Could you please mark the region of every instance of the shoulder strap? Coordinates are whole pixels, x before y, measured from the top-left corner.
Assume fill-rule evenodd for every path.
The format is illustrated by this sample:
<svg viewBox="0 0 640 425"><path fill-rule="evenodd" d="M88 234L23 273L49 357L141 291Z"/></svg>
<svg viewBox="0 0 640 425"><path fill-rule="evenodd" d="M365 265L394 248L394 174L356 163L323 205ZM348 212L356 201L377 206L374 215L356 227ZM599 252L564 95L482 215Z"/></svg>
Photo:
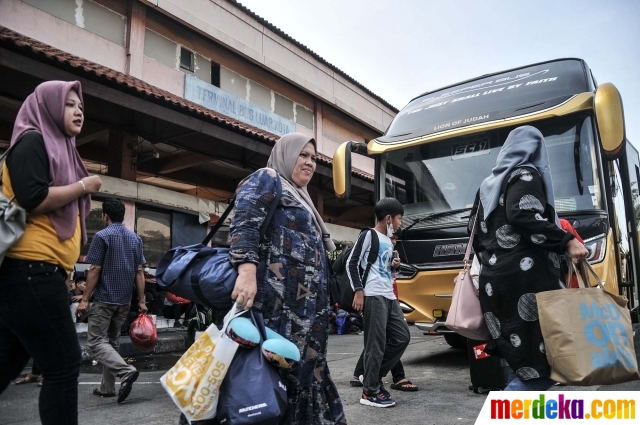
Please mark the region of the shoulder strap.
<svg viewBox="0 0 640 425"><path fill-rule="evenodd" d="M260 229L260 240L261 242L266 233L267 229L271 222L278 206L282 195L282 183L279 174L277 174L276 181L276 195L271 204L267 215Z"/></svg>
<svg viewBox="0 0 640 425"><path fill-rule="evenodd" d="M206 246L211 240L215 234L222 226L224 222L230 213L233 209L235 205L235 197L234 197L222 215L206 237L203 241L202 244Z"/></svg>
<svg viewBox="0 0 640 425"><path fill-rule="evenodd" d="M363 287L365 286L370 270L373 265L376 261L379 254L379 239L377 234L374 229L367 229L366 231L370 232L371 235L370 248L367 260L367 265L362 277L362 283Z"/></svg>
<svg viewBox="0 0 640 425"><path fill-rule="evenodd" d="M469 239L466 250L464 259L465 267L466 267L469 262L470 255L473 243L473 240L475 235L475 231L476 225L480 211L479 208L476 210L476 214L474 218L474 221Z"/></svg>
<svg viewBox="0 0 640 425"><path fill-rule="evenodd" d="M260 229L260 242L264 237L268 227L273 218L282 195L282 183L279 174L277 174L276 181L276 195L271 204L266 217ZM203 241L202 244L207 245L211 240L215 234L222 226L228 216L233 209L235 205L236 198L234 197L220 218Z"/></svg>

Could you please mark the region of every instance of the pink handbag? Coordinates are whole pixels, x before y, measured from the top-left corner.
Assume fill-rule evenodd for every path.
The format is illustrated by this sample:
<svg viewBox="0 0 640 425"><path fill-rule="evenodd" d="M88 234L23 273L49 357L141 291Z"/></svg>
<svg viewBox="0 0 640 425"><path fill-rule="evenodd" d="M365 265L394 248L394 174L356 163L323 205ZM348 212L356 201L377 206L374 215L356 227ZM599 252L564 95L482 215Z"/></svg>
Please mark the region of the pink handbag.
<svg viewBox="0 0 640 425"><path fill-rule="evenodd" d="M454 280L455 286L450 310L447 315L446 326L457 333L469 339L487 341L491 339L490 333L486 325L478 296L478 292L475 287L472 280L470 270L471 265L469 260L477 221L477 213L467 247L464 260L464 266Z"/></svg>

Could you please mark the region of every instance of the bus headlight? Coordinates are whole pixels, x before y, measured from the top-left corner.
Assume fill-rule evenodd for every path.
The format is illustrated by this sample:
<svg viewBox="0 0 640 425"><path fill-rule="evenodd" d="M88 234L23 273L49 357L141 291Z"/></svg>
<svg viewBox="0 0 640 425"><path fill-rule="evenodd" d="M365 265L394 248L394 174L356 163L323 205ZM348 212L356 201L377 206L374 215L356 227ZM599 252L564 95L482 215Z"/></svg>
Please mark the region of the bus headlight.
<svg viewBox="0 0 640 425"><path fill-rule="evenodd" d="M408 314L414 311L415 309L403 302L399 301L399 304L401 309L404 314Z"/></svg>
<svg viewBox="0 0 640 425"><path fill-rule="evenodd" d="M416 275L418 270L414 267L410 265L402 263L401 263L400 267L396 273L396 278L399 280L406 280L411 279Z"/></svg>
<svg viewBox="0 0 640 425"><path fill-rule="evenodd" d="M606 251L606 235L602 234L595 237L590 238L585 241L585 247L589 252L587 256L587 261L592 264L598 263L603 261Z"/></svg>

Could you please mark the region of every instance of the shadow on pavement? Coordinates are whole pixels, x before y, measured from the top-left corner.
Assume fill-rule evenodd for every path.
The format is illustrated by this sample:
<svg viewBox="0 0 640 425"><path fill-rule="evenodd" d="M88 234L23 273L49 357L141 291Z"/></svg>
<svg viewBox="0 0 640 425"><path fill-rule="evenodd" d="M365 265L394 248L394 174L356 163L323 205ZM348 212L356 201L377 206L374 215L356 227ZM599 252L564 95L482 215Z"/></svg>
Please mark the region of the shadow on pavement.
<svg viewBox="0 0 640 425"><path fill-rule="evenodd" d="M467 352L463 350L451 348L444 351L420 356L413 355L410 358L402 359L403 364L413 366L424 366L435 367L439 366L446 367L468 367L468 361Z"/></svg>
<svg viewBox="0 0 640 425"><path fill-rule="evenodd" d="M127 363L131 364L137 368L140 372L163 371L170 369L179 360L181 353L176 354L166 354L158 355L154 354L136 357L126 357L124 358ZM83 363L81 369L81 373L96 374L102 374L102 365L96 362L95 366L91 361L87 363Z"/></svg>

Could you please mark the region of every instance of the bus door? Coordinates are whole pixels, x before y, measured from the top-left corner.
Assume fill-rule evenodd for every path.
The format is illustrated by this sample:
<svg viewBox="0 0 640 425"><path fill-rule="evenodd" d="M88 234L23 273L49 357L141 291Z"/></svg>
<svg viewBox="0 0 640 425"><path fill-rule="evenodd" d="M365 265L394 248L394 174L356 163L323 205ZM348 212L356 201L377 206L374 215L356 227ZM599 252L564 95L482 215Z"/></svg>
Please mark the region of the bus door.
<svg viewBox="0 0 640 425"><path fill-rule="evenodd" d="M638 231L639 231L640 217L640 158L637 150L627 141L625 154L620 159L620 174L624 200L626 220L626 229L629 242L629 254L626 277L625 281L620 283L620 288L629 299L630 309L638 305L638 285L640 281L640 247Z"/></svg>

